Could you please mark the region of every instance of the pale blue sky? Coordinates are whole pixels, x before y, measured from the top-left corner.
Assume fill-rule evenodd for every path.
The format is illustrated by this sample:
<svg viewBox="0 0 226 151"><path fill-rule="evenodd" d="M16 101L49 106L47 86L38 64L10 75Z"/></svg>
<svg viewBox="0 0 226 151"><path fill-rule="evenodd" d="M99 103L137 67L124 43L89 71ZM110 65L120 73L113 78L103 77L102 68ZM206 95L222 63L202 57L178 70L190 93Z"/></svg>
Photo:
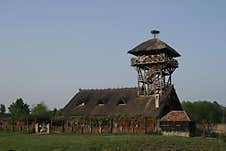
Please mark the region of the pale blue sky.
<svg viewBox="0 0 226 151"><path fill-rule="evenodd" d="M0 0L0 7L0 103L6 104L7 106L21 96L28 104L32 105L44 101L50 108L57 107L63 107L76 92L78 88L111 88L136 86L137 80L135 71L130 65L130 56L127 51L144 41L152 37L149 33L151 29L158 29L161 31L159 38L167 43L178 51L183 56L179 58L180 68L176 70L173 76L175 87L181 100L214 100L218 101L222 104L226 105L226 45L226 14L226 1L209 1L205 0L201 1L196 0L192 1L153 1L149 0L125 1L119 0L87 1L83 0L79 1L36 0L16 0L12 1L4 0Z"/></svg>

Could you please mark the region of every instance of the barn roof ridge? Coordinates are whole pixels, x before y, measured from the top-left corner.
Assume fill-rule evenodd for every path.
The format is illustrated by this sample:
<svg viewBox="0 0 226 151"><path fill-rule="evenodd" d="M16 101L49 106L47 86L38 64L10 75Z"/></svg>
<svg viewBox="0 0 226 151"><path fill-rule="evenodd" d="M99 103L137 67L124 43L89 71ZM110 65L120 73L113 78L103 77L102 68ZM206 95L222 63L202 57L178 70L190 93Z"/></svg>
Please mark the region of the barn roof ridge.
<svg viewBox="0 0 226 151"><path fill-rule="evenodd" d="M116 90L129 89L135 89L138 87L120 87L118 88L79 88L79 91L99 91L112 90Z"/></svg>

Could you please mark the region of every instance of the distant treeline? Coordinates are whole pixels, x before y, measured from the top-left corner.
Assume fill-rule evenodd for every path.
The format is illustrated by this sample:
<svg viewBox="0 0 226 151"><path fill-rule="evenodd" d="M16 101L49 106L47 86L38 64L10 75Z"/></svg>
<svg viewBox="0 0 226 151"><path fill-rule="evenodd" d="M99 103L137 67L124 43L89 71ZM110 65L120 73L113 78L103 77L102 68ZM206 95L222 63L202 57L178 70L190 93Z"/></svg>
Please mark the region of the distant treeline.
<svg viewBox="0 0 226 151"><path fill-rule="evenodd" d="M25 120L29 119L40 120L45 120L56 119L61 118L62 109L59 109L59 110L55 108L52 110L48 109L48 108L43 101L35 105L34 107L30 108L31 107L27 104L23 102L25 101L21 98L19 98L8 107L9 113L6 113L6 108L4 104L0 104L0 118L3 117L8 117L13 120Z"/></svg>
<svg viewBox="0 0 226 151"><path fill-rule="evenodd" d="M208 101L197 101L193 102L187 101L183 101L182 104L183 108L188 114L192 120L196 121L198 123L207 123L205 122L212 123L225 123L226 112L226 108L220 105L215 101L212 102Z"/></svg>
<svg viewBox="0 0 226 151"><path fill-rule="evenodd" d="M45 120L54 119L61 119L62 117L62 109L57 109L49 110L47 106L42 102L38 103L34 107L30 108L31 107L27 104L23 102L25 101L21 98L19 98L8 107L9 113L6 114L6 108L4 104L0 104L0 118L4 115L6 115L12 119L18 120L33 119L41 119ZM197 122L198 123L224 123L226 122L225 117L226 119L226 108L220 105L215 101L214 102L206 101L194 101L196 102L190 101L182 101L182 105L183 109L187 112L191 119Z"/></svg>

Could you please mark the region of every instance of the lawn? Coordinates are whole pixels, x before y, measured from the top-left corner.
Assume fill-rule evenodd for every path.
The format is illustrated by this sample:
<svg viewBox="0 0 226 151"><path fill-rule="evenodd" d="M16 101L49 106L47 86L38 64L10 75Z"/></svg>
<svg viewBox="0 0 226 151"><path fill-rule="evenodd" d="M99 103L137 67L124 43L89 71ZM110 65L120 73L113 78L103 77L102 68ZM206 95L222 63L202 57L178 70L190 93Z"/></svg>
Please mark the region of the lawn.
<svg viewBox="0 0 226 151"><path fill-rule="evenodd" d="M215 139L195 137L190 138L182 137L157 136L151 135L90 135L68 134L57 134L43 135L29 134L14 132L0 132L0 151L6 151L10 150L21 151L95 151L99 150L103 151L126 150L136 151L153 150L187 150L198 150L207 151L205 150L217 151L226 150L226 146L225 142L219 139Z"/></svg>

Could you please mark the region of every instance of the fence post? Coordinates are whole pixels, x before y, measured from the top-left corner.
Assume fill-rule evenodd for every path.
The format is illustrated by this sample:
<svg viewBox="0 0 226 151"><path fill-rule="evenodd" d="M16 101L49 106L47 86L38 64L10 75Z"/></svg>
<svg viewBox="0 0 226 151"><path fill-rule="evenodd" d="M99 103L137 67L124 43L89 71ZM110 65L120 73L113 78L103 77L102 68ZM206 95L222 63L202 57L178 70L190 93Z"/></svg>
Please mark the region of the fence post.
<svg viewBox="0 0 226 151"><path fill-rule="evenodd" d="M90 132L92 135L92 122L90 118Z"/></svg>
<svg viewBox="0 0 226 151"><path fill-rule="evenodd" d="M50 128L49 129L51 133L53 126L53 120L51 118L50 124Z"/></svg>
<svg viewBox="0 0 226 151"><path fill-rule="evenodd" d="M144 117L144 134L148 133L147 132L147 119L148 118Z"/></svg>
<svg viewBox="0 0 226 151"><path fill-rule="evenodd" d="M26 120L27 124L27 133L29 133L29 126L28 119Z"/></svg>
<svg viewBox="0 0 226 151"><path fill-rule="evenodd" d="M110 119L110 133L112 133L113 129L113 119Z"/></svg>
<svg viewBox="0 0 226 151"><path fill-rule="evenodd" d="M11 127L12 127L12 131L14 131L14 120L12 120Z"/></svg>
<svg viewBox="0 0 226 151"><path fill-rule="evenodd" d="M62 132L64 132L64 120L62 118Z"/></svg>

